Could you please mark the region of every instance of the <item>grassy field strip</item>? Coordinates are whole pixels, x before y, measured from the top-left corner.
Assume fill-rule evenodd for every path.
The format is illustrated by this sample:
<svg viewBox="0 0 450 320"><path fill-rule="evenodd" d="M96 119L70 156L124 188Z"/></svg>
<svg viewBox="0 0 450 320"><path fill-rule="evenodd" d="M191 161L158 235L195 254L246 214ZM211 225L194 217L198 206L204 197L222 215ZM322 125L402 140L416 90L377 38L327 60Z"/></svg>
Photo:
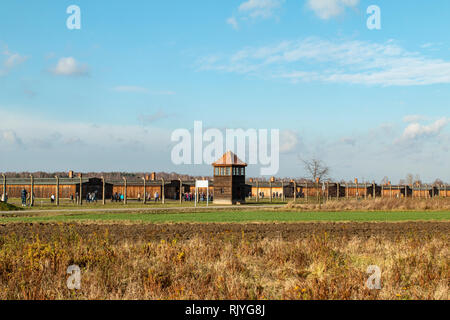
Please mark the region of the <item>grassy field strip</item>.
<svg viewBox="0 0 450 320"><path fill-rule="evenodd" d="M213 206L205 207L207 206L192 207L194 206L184 207L180 206L176 207L117 207L110 208L104 207L97 207L83 208L77 207L69 209L54 209L50 210L42 209L31 210L9 211L0 211L0 215L17 214L25 214L58 213L81 213L104 212L156 212L179 211L193 211L204 210L208 211L213 210L233 210L238 211L260 209L275 209L282 208L284 205L247 205L245 206L237 206L233 207L229 206Z"/></svg>
<svg viewBox="0 0 450 320"><path fill-rule="evenodd" d="M329 222L390 222L413 221L450 221L450 211L436 212L301 212L255 211L208 211L210 212L153 214L149 213L113 213L109 212L101 213L96 212L86 213L77 213L73 212L69 214L46 213L45 217L41 215L35 216L22 216L0 217L0 223L17 222L70 222L93 221L114 222L121 221L151 223L216 223L273 222L318 222L322 221Z"/></svg>
<svg viewBox="0 0 450 320"><path fill-rule="evenodd" d="M101 201L94 203L88 203L84 202L82 207L72 203L62 202L59 207L47 201L43 202L36 200L34 207L22 207L20 201L8 201L8 203L27 211L57 211L73 209L75 210L92 209L137 209L144 208L150 210L150 209L173 208L173 209L180 208L195 208L195 205L193 201L180 204L179 201L169 200L166 199L165 205L160 202L157 203L150 201L146 204L136 201L130 201L125 205L119 202L114 202L107 201L105 205L102 205ZM266 200L258 202L252 201L247 201L245 207L250 207L272 206L277 205L281 206L287 204L287 202L275 201L272 202ZM201 202L197 204L197 208L207 208L206 202ZM208 207L224 207L222 206L217 206L210 202ZM229 208L232 206L226 206Z"/></svg>

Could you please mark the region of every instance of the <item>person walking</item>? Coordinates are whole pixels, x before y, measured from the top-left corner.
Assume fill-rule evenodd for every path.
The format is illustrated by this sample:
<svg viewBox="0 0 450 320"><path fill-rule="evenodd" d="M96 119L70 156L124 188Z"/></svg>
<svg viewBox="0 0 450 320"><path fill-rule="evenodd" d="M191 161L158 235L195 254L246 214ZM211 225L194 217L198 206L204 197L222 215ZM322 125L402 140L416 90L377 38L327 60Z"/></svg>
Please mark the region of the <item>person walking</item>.
<svg viewBox="0 0 450 320"><path fill-rule="evenodd" d="M21 194L22 206L26 206L27 204L27 191L24 189L22 189Z"/></svg>

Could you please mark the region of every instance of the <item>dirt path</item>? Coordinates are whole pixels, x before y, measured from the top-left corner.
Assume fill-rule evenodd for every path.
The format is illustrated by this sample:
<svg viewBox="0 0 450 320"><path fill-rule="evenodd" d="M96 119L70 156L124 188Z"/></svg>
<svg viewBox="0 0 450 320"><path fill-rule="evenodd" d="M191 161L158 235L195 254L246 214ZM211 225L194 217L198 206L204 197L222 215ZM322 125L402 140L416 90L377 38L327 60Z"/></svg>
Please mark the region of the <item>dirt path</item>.
<svg viewBox="0 0 450 320"><path fill-rule="evenodd" d="M245 205L241 206L225 206L193 207L163 207L153 208L149 207L135 208L89 208L81 209L83 208L63 209L41 210L6 211L0 211L0 215L13 214L26 214L28 213L33 214L46 212L57 213L78 213L109 212L109 213L114 212L120 213L125 212L172 212L174 211L193 212L215 210L242 210L263 209L267 209L271 208L273 209L282 208L286 205Z"/></svg>
<svg viewBox="0 0 450 320"><path fill-rule="evenodd" d="M73 231L84 238L95 235L103 235L107 232L112 242L131 241L153 241L178 239L185 240L198 236L208 239L214 238L227 240L244 238L248 240L255 240L267 238L280 238L286 240L304 239L312 235L334 237L349 239L356 236L360 238L369 238L375 236L381 236L391 239L396 239L404 237L429 237L436 235L448 236L450 232L450 222L415 222L393 223L325 223L276 223L230 224L143 224L81 224L73 223L67 224L21 223L0 225L0 236L12 234L29 239L39 235L40 239L56 239L67 237Z"/></svg>

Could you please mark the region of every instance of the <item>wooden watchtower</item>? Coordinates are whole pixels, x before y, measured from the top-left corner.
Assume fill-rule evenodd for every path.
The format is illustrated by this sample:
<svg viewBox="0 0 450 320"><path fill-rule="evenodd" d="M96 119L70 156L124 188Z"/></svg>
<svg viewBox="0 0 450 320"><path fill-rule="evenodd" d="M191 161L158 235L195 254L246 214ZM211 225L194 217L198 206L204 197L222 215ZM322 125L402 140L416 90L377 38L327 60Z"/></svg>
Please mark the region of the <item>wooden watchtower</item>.
<svg viewBox="0 0 450 320"><path fill-rule="evenodd" d="M246 195L245 171L247 164L241 161L233 152L229 151L222 156L219 160L213 163L214 171L214 195L213 202L216 204L231 204L244 203Z"/></svg>

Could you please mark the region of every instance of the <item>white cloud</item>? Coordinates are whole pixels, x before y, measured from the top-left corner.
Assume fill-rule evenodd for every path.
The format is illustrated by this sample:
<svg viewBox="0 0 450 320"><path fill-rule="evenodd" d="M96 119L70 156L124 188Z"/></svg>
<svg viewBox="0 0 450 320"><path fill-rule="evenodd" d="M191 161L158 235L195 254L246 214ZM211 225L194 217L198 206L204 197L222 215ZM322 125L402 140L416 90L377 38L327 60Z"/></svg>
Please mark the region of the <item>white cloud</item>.
<svg viewBox="0 0 450 320"><path fill-rule="evenodd" d="M227 24L231 25L235 30L238 30L240 22L252 20L261 19L277 18L276 11L281 7L284 0L247 0L239 5L238 9L236 14L226 20Z"/></svg>
<svg viewBox="0 0 450 320"><path fill-rule="evenodd" d="M278 0L248 0L240 5L238 10L242 13L248 14L251 18L264 18L264 19L272 17L274 15L274 11L281 6L282 1Z"/></svg>
<svg viewBox="0 0 450 320"><path fill-rule="evenodd" d="M81 64L78 62L72 57L66 57L59 59L59 60L56 66L50 70L53 74L57 75L70 76L83 76L88 75L89 71L88 68L86 64Z"/></svg>
<svg viewBox="0 0 450 320"><path fill-rule="evenodd" d="M355 138L349 137L345 137L343 138L339 141L345 145L349 145L353 147L356 145L357 141Z"/></svg>
<svg viewBox="0 0 450 320"><path fill-rule="evenodd" d="M380 124L378 127L359 129L350 135L325 137L311 135L306 133L302 135L302 148L298 153L304 158L316 157L322 160L331 167L334 180L339 180L343 178L350 181L357 177L361 182L368 181L380 181L385 176L389 176L391 181L397 181L410 172L419 174L426 181L433 181L438 177L448 181L450 169L450 164L448 160L450 153L449 145L450 136L443 126L444 120L440 120L414 130L409 129L405 132L414 132L412 140L402 140L405 131L402 124L401 119L392 123ZM291 161L283 164L282 160L280 167L291 166Z"/></svg>
<svg viewBox="0 0 450 320"><path fill-rule="evenodd" d="M162 109L161 109L156 112L157 113L149 114L143 114L139 115L138 120L144 125L149 125L159 120L164 119L169 117L169 115L165 113Z"/></svg>
<svg viewBox="0 0 450 320"><path fill-rule="evenodd" d="M2 53L6 58L3 62L3 66L0 70L0 76L8 74L12 69L20 65L26 61L27 61L29 57L21 55L17 53L10 52L7 46Z"/></svg>
<svg viewBox="0 0 450 320"><path fill-rule="evenodd" d="M176 92L168 90L162 91L152 91L147 88L138 86L132 86L125 85L121 86L117 86L111 89L114 91L122 93L142 93L154 95L174 95L177 93Z"/></svg>
<svg viewBox="0 0 450 320"><path fill-rule="evenodd" d="M48 119L43 118L37 114L32 115L13 112L11 108L0 108L2 119L2 127L0 131L0 150L7 152L8 156L2 163L2 170L20 171L25 170L65 170L69 169L102 171L107 170L120 171L147 170L150 162L153 170L158 170L157 166L166 170L177 170L170 162L170 130L150 126L113 124L95 124L83 122Z"/></svg>
<svg viewBox="0 0 450 320"><path fill-rule="evenodd" d="M441 132L447 125L450 121L450 118L443 117L431 124L427 125L422 125L418 123L412 123L405 129L401 138L398 142L416 140L421 138L434 137L440 134Z"/></svg>
<svg viewBox="0 0 450 320"><path fill-rule="evenodd" d="M330 83L343 83L388 86L408 86L450 83L450 61L428 58L416 52L407 51L392 40L382 43L376 43L367 41L349 40L333 41L312 37L301 40L293 41L284 41L270 46L260 47L247 47L231 55L219 57L215 55L213 59L204 58L199 61L200 69L253 75L265 78L280 78L287 79L293 82L310 82L314 81Z"/></svg>
<svg viewBox="0 0 450 320"><path fill-rule="evenodd" d="M238 22L235 17L231 17L229 18L225 21L233 27L233 29L238 30L239 28L239 26Z"/></svg>
<svg viewBox="0 0 450 320"><path fill-rule="evenodd" d="M315 12L316 15L320 18L326 20L331 18L336 17L344 13L347 7L351 8L355 8L359 4L359 0L308 0L307 3L308 8Z"/></svg>
<svg viewBox="0 0 450 320"><path fill-rule="evenodd" d="M0 141L3 141L10 145L18 146L22 146L23 144L22 140L19 138L14 130L3 130L5 131L0 131Z"/></svg>
<svg viewBox="0 0 450 320"><path fill-rule="evenodd" d="M280 132L280 152L283 153L289 153L295 151L299 144L300 143L298 135L295 131L289 130L284 130Z"/></svg>
<svg viewBox="0 0 450 320"><path fill-rule="evenodd" d="M150 91L146 88L137 86L117 86L112 89L117 92L134 93L147 93Z"/></svg>
<svg viewBox="0 0 450 320"><path fill-rule="evenodd" d="M415 123L426 120L426 117L421 115L408 115L403 118L403 120L404 122L409 123Z"/></svg>

